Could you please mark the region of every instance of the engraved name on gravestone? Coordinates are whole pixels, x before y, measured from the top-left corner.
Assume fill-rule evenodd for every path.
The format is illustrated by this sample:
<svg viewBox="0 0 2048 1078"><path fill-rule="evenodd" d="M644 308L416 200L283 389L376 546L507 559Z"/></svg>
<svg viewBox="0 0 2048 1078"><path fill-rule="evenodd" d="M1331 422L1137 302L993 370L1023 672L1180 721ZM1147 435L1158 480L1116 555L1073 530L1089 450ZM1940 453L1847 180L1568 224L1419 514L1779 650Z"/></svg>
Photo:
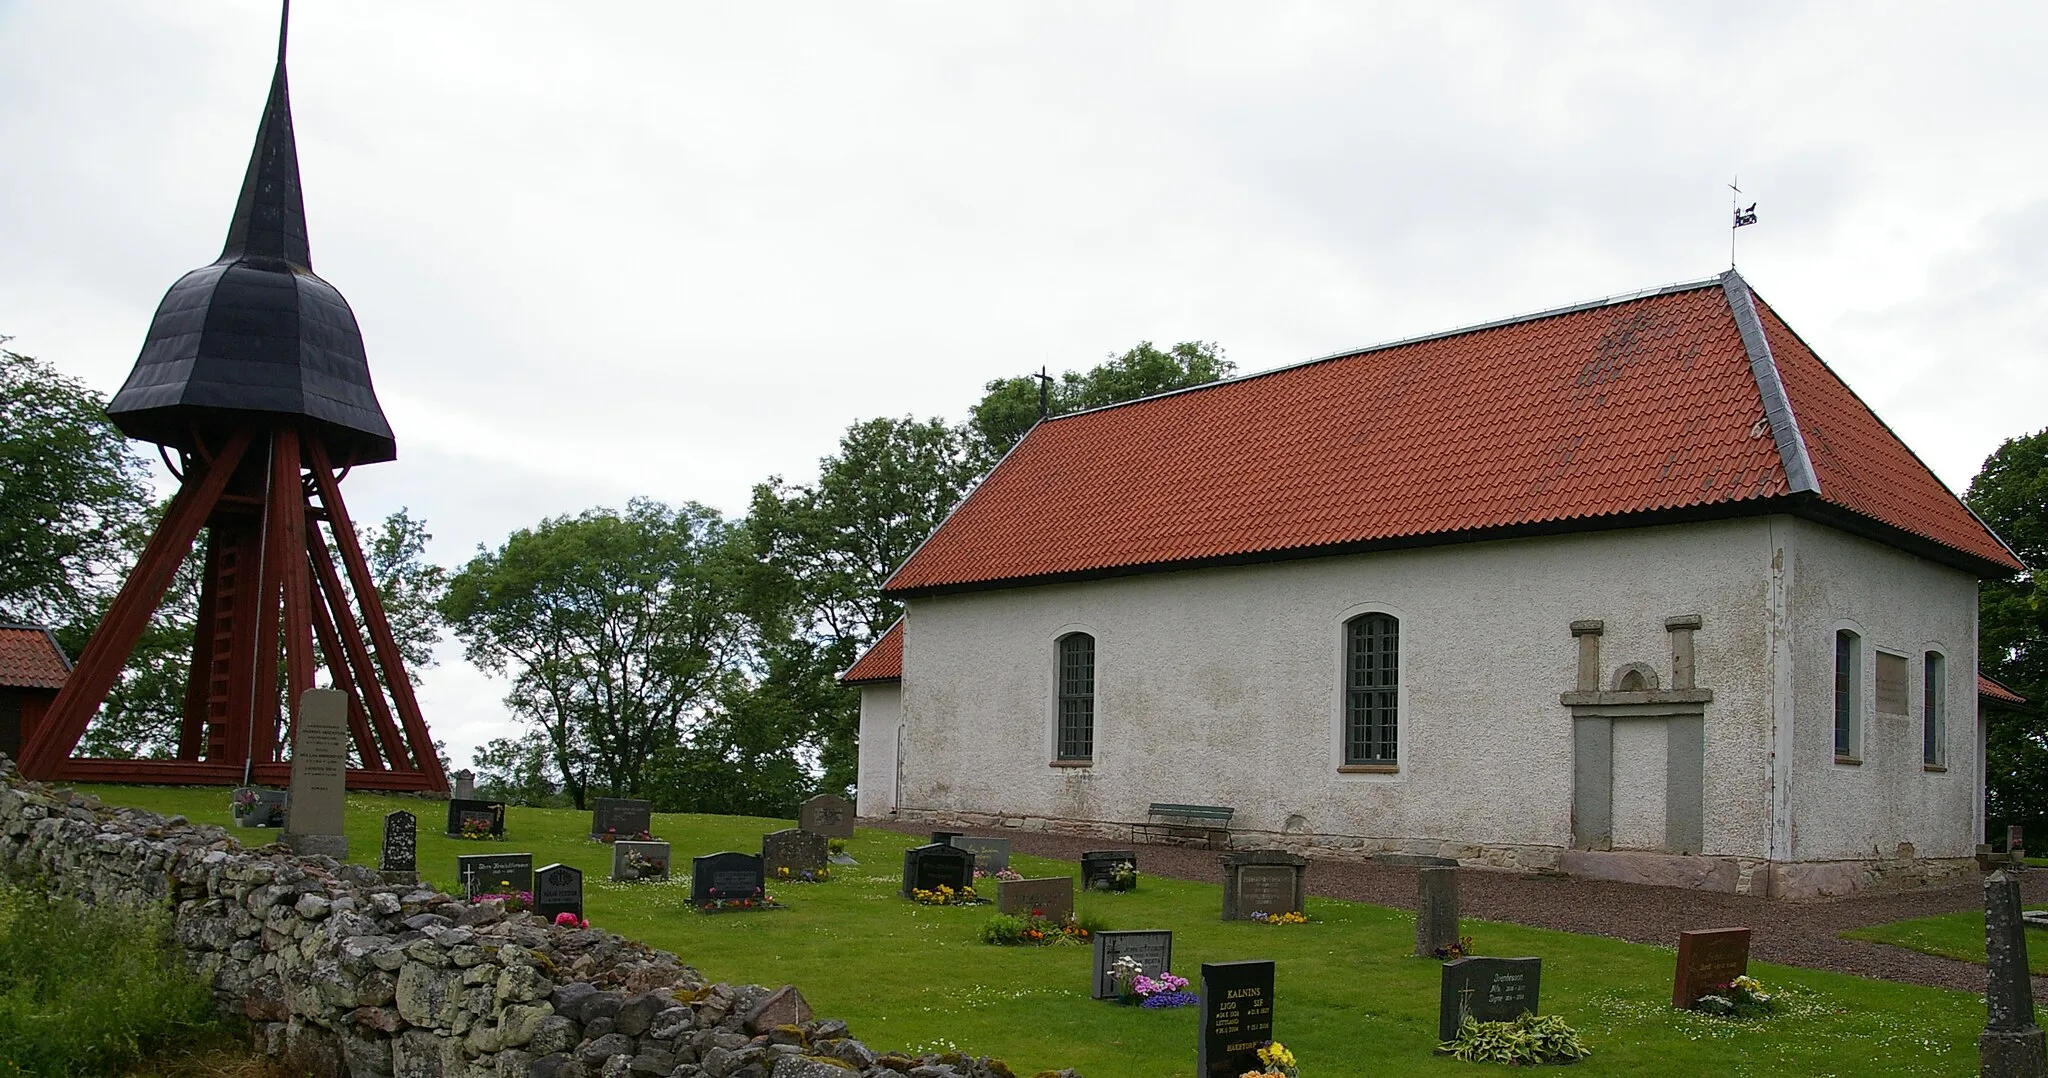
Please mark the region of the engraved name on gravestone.
<svg viewBox="0 0 2048 1078"><path fill-rule="evenodd" d="M1069 877L1051 877L1000 882L998 890L998 908L1002 914L1025 916L1034 912L1054 922L1063 922L1073 915L1073 879Z"/></svg>
<svg viewBox="0 0 2048 1078"><path fill-rule="evenodd" d="M482 894L513 894L532 891L533 861L531 853L506 854L463 855L457 857L457 875L466 897L473 898Z"/></svg>
<svg viewBox="0 0 2048 1078"><path fill-rule="evenodd" d="M628 839L651 831L651 801L616 798L599 798L594 802L590 835L600 838L609 832L620 838Z"/></svg>
<svg viewBox="0 0 2048 1078"><path fill-rule="evenodd" d="M967 836L957 836L949 840L950 845L969 852L975 857L975 870L980 873L991 874L1008 868L1010 856L1010 839Z"/></svg>
<svg viewBox="0 0 2048 1078"><path fill-rule="evenodd" d="M380 852L380 872L417 872L417 817L409 811L397 810L386 814Z"/></svg>
<svg viewBox="0 0 2048 1078"><path fill-rule="evenodd" d="M855 818L854 806L843 798L830 794L819 794L801 803L798 819L799 829L832 838L850 838L854 836Z"/></svg>
<svg viewBox="0 0 2048 1078"><path fill-rule="evenodd" d="M957 891L972 885L972 854L944 843L935 843L907 849L904 856L901 896L908 899L914 890L936 891L941 886L950 887Z"/></svg>
<svg viewBox="0 0 2048 1078"><path fill-rule="evenodd" d="M715 902L728 902L749 899L759 900L765 896L765 880L760 857L735 852L723 852L692 858L692 902L700 906Z"/></svg>
<svg viewBox="0 0 2048 1078"><path fill-rule="evenodd" d="M465 826L492 837L502 837L504 832L505 806L502 802L492 802L467 799L452 798L448 803L447 834L452 837L460 837L465 834Z"/></svg>
<svg viewBox="0 0 2048 1078"><path fill-rule="evenodd" d="M546 921L552 923L557 915L565 912L574 914L580 920L583 916L583 873L579 869L559 863L541 867L535 874L533 893L535 912Z"/></svg>
<svg viewBox="0 0 2048 1078"><path fill-rule="evenodd" d="M1746 927L1681 931L1676 958L1672 1006L1682 1009L1691 1009L1702 995L1711 994L1746 973L1752 931Z"/></svg>
<svg viewBox="0 0 2048 1078"><path fill-rule="evenodd" d="M1279 914L1289 912L1302 913L1304 908L1306 859L1283 850L1249 850L1223 855L1225 876L1222 917L1226 920L1250 918L1253 913Z"/></svg>
<svg viewBox="0 0 2048 1078"><path fill-rule="evenodd" d="M1172 932L1164 930L1135 930L1131 931L1104 931L1095 933L1093 939L1093 956L1092 999L1108 999L1120 994L1110 972L1118 960L1127 955L1135 957L1147 977L1155 977L1171 969Z"/></svg>
<svg viewBox="0 0 2048 1078"><path fill-rule="evenodd" d="M1245 1072L1262 1070L1256 1049L1273 1039L1274 963L1267 960L1201 964L1200 971L1201 1024L1198 1033L1197 1078L1236 1078Z"/></svg>
<svg viewBox="0 0 2048 1078"><path fill-rule="evenodd" d="M1524 1012L1539 1013L1539 998L1541 959L1534 957L1508 958L1474 957L1453 960L1443 964L1441 979L1439 1041L1454 1040L1461 1020L1468 1016L1479 1022L1511 1021Z"/></svg>
<svg viewBox="0 0 2048 1078"><path fill-rule="evenodd" d="M1101 850L1083 852L1080 862L1083 889L1116 889L1120 887L1115 878L1118 867L1127 864L1135 871L1138 864L1137 856L1134 850Z"/></svg>
<svg viewBox="0 0 2048 1078"><path fill-rule="evenodd" d="M814 872L827 866L829 853L829 841L825 835L796 828L790 828L764 834L762 842L762 857L765 871L770 878L783 878L782 869L788 869L788 877L797 878L807 871Z"/></svg>
<svg viewBox="0 0 2048 1078"><path fill-rule="evenodd" d="M664 881L670 877L671 843L660 841L621 840L612 844L611 880L615 882Z"/></svg>
<svg viewBox="0 0 2048 1078"><path fill-rule="evenodd" d="M348 695L342 691L313 689L302 693L292 751L289 807L283 841L296 852L345 858L349 844L342 830L349 737L347 723Z"/></svg>

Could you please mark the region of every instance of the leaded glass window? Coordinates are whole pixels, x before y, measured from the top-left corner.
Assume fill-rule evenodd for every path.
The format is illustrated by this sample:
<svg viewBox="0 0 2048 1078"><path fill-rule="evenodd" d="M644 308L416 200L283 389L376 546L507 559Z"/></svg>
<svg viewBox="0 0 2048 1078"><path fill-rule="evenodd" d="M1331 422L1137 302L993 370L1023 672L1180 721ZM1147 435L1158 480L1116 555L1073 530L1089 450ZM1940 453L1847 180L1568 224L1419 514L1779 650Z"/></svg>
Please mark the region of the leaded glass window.
<svg viewBox="0 0 2048 1078"><path fill-rule="evenodd" d="M1058 640L1058 709L1057 758L1061 760L1090 760L1093 754L1095 666L1095 640L1090 634L1073 632Z"/></svg>
<svg viewBox="0 0 2048 1078"><path fill-rule="evenodd" d="M1348 621L1345 628L1345 710L1344 759L1345 765L1393 764L1398 761L1398 716L1399 620L1385 613L1369 613Z"/></svg>

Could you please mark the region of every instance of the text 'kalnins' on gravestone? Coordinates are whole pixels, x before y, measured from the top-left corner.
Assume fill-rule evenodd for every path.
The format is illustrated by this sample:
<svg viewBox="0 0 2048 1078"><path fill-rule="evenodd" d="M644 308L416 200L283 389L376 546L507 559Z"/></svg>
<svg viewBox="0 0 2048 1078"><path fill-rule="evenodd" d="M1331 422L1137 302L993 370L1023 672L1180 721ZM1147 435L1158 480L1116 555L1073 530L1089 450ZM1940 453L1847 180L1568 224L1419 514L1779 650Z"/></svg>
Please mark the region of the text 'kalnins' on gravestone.
<svg viewBox="0 0 2048 1078"><path fill-rule="evenodd" d="M1241 961L1201 964L1201 1023L1198 1033L1198 1059L1197 1078L1237 1078L1246 1072L1261 1070L1257 1049L1273 1039L1274 965L1273 961Z"/></svg>

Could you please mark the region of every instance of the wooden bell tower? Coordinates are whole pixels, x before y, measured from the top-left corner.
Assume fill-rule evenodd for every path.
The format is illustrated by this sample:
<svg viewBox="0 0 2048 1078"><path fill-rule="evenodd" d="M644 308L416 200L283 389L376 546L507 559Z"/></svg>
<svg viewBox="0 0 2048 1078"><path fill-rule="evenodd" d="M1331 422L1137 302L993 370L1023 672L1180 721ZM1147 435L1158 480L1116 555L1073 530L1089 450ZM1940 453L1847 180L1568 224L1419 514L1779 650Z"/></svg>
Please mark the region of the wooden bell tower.
<svg viewBox="0 0 2048 1078"><path fill-rule="evenodd" d="M284 783L297 701L316 684L321 657L334 687L350 695L351 788L444 791L448 786L339 486L351 467L396 459L395 442L372 387L360 330L345 299L312 271L289 102L282 26L273 83L224 249L218 261L182 276L161 301L134 369L106 411L126 435L155 443L181 484L165 515L18 761L24 776L46 780L189 784ZM203 530L205 534L203 582L176 759L167 760L87 759L71 755Z"/></svg>

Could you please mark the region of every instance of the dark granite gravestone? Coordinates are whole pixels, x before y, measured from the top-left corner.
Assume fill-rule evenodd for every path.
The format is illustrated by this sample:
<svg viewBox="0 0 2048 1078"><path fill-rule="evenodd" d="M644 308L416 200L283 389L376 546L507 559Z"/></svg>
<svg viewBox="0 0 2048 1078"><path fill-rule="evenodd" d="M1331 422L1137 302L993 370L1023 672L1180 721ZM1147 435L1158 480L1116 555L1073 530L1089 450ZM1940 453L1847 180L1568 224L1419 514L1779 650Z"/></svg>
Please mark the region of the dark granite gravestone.
<svg viewBox="0 0 2048 1078"><path fill-rule="evenodd" d="M914 890L934 890L943 885L959 890L972 886L973 855L945 843L934 843L907 849L904 855L901 897L910 898Z"/></svg>
<svg viewBox="0 0 2048 1078"><path fill-rule="evenodd" d="M513 894L532 891L533 859L531 853L491 854L457 856L458 879L466 897L473 898L481 894Z"/></svg>
<svg viewBox="0 0 2048 1078"><path fill-rule="evenodd" d="M632 839L651 831L651 801L617 798L599 798L594 801L590 833L592 838L601 838L610 832L620 839Z"/></svg>
<svg viewBox="0 0 2048 1078"><path fill-rule="evenodd" d="M948 841L953 846L970 852L975 857L975 871L992 875L996 872L1008 868L1010 855L1010 839L964 836L956 836Z"/></svg>
<svg viewBox="0 0 2048 1078"><path fill-rule="evenodd" d="M799 805L798 829L832 838L850 838L854 836L855 818L855 807L843 798L830 794L818 794Z"/></svg>
<svg viewBox="0 0 2048 1078"><path fill-rule="evenodd" d="M1304 912L1306 859L1283 850L1248 850L1224 854L1223 920L1247 919L1257 912L1272 914Z"/></svg>
<svg viewBox="0 0 2048 1078"><path fill-rule="evenodd" d="M825 835L798 829L784 829L764 834L762 841L762 857L765 871L770 878L799 878L807 871L813 872L827 867L829 855L829 841ZM786 877L782 869L789 870Z"/></svg>
<svg viewBox="0 0 2048 1078"><path fill-rule="evenodd" d="M1236 1078L1245 1072L1262 1070L1256 1049L1273 1039L1273 1004L1275 967L1272 961L1240 961L1200 965L1201 1022L1198 1032L1197 1078Z"/></svg>
<svg viewBox="0 0 2048 1078"><path fill-rule="evenodd" d="M409 811L399 810L386 813L380 853L380 872L417 872L417 817Z"/></svg>
<svg viewBox="0 0 2048 1078"><path fill-rule="evenodd" d="M1453 1041L1462 1018L1468 1016L1480 1022L1511 1021L1525 1012L1538 1013L1541 959L1534 957L1511 958L1471 957L1447 961L1442 967L1439 1030L1439 1041Z"/></svg>
<svg viewBox="0 0 2048 1078"><path fill-rule="evenodd" d="M1000 913L1025 917L1034 912L1054 922L1063 922L1073 915L1073 880L1070 876L1006 881L999 883L998 906Z"/></svg>
<svg viewBox="0 0 2048 1078"><path fill-rule="evenodd" d="M234 792L237 797L245 796L245 792L253 795L255 800L234 817L239 826L253 828L260 827L283 828L285 821L285 812L288 802L288 795L286 791L243 786Z"/></svg>
<svg viewBox="0 0 2048 1078"><path fill-rule="evenodd" d="M1137 957L1145 976L1155 977L1171 969L1172 932L1164 930L1143 930L1139 931L1104 931L1095 933L1093 939L1093 973L1091 994L1093 999L1108 999L1119 994L1110 972L1117 960L1127 955Z"/></svg>
<svg viewBox="0 0 2048 1078"><path fill-rule="evenodd" d="M1711 994L1746 973L1752 931L1746 927L1681 931L1676 961L1672 1005L1680 1009L1691 1009L1702 995Z"/></svg>
<svg viewBox="0 0 2048 1078"><path fill-rule="evenodd" d="M1432 866L1420 868L1415 956L1429 957L1458 944L1460 922L1457 868Z"/></svg>
<svg viewBox="0 0 2048 1078"><path fill-rule="evenodd" d="M620 840L612 844L613 853L610 879L614 882L652 881L665 881L670 877L671 844L667 842L651 841Z"/></svg>
<svg viewBox="0 0 2048 1078"><path fill-rule="evenodd" d="M535 874L533 893L535 913L551 924L559 913L573 913L579 920L583 917L583 873L579 869L559 863L541 867Z"/></svg>
<svg viewBox="0 0 2048 1078"><path fill-rule="evenodd" d="M951 839L965 833L945 830L931 832L930 839L930 844L949 844Z"/></svg>
<svg viewBox="0 0 2048 1078"><path fill-rule="evenodd" d="M765 880L761 857L735 852L722 852L693 858L692 871L692 904L702 906L715 902L725 902L749 899L759 900L765 897Z"/></svg>
<svg viewBox="0 0 2048 1078"><path fill-rule="evenodd" d="M451 798L448 804L448 816L446 834L452 837L462 837L465 824L474 823L481 824L490 837L501 838L504 833L505 807L504 803Z"/></svg>
<svg viewBox="0 0 2048 1078"><path fill-rule="evenodd" d="M1083 851L1080 863L1082 887L1086 889L1118 890L1135 886L1135 876L1128 885L1119 885L1114 878L1117 867L1128 863L1134 872L1139 864L1134 850Z"/></svg>
<svg viewBox="0 0 2048 1078"><path fill-rule="evenodd" d="M1981 1077L2041 1078L2048 1073L2048 1054L2044 1054L2044 1032L2036 1024L2024 923L2020 919L2021 901L2019 881L2003 869L1990 874L1984 881L1987 964L1987 1025L1979 1040Z"/></svg>

